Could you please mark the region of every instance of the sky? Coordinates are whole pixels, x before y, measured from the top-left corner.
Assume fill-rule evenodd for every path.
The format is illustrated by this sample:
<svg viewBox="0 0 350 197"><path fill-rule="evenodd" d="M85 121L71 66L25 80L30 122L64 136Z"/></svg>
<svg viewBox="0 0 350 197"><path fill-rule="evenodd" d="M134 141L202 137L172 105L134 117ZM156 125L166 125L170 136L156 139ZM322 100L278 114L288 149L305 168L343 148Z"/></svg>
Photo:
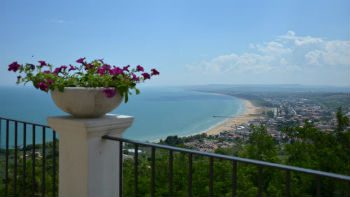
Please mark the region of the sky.
<svg viewBox="0 0 350 197"><path fill-rule="evenodd" d="M142 1L66 0L0 0L0 86L14 86L17 74L7 72L8 65L14 61L21 63L35 63L41 59L57 66L72 64L80 57L85 57L89 60L102 58L111 65L124 66L129 64L133 66L140 64L147 69L156 68L160 71L160 75L145 83L151 86L163 86L219 84L286 84L350 86L350 43L349 38L350 0L278 0L274 1L248 0L152 0Z"/></svg>

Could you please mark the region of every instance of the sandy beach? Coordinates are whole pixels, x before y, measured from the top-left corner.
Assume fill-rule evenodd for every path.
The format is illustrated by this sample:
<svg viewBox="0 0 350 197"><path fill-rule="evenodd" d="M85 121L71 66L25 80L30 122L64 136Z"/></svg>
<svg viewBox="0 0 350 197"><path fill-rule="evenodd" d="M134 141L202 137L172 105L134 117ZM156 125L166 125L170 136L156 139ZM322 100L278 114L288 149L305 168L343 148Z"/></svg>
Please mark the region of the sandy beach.
<svg viewBox="0 0 350 197"><path fill-rule="evenodd" d="M216 127L211 128L205 132L208 135L215 135L227 130L231 130L234 127L239 126L245 124L254 119L263 117L262 116L261 114L264 108L256 106L253 103L248 100L244 99L242 99L244 102L246 106L246 109L244 113L238 116L230 118L220 124L215 126Z"/></svg>

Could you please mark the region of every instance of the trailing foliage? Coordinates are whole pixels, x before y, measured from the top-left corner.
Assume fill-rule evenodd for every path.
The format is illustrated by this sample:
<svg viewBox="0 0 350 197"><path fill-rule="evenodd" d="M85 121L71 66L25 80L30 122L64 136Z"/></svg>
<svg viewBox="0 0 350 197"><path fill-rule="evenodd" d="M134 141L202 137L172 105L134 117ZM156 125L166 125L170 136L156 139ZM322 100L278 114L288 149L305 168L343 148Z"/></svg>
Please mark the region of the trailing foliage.
<svg viewBox="0 0 350 197"><path fill-rule="evenodd" d="M104 62L103 59L97 59L90 62L85 61L86 58L81 58L76 61L79 65L77 66L69 65L69 67L65 65L54 68L53 65L49 64L44 61L38 61L39 65L29 64L21 65L16 62L10 63L8 70L15 72L23 73L25 76L18 75L17 80L17 84L22 83L26 84L26 83L31 82L35 88L39 89L46 92L50 90L58 89L59 91L63 92L65 87L104 87L107 88L101 91L108 97L113 97L118 92L125 100L125 104L128 100L128 95L131 94L130 90L135 90L136 94L139 94L139 90L136 87L137 83L144 82L152 77L150 76L159 75L159 72L155 69L151 69L151 73L144 72L144 68L139 65L135 68L130 68L130 64L121 68L116 66L112 66Z"/></svg>

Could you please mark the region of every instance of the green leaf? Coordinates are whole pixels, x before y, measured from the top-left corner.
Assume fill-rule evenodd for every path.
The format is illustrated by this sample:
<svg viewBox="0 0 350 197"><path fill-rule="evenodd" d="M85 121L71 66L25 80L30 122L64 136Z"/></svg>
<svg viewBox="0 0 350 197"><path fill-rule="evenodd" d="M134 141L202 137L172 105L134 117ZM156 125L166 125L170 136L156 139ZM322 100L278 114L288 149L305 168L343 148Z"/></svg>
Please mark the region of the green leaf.
<svg viewBox="0 0 350 197"><path fill-rule="evenodd" d="M135 89L136 95L140 94L140 90L136 88Z"/></svg>
<svg viewBox="0 0 350 197"><path fill-rule="evenodd" d="M58 86L58 90L61 92L64 92L64 86Z"/></svg>
<svg viewBox="0 0 350 197"><path fill-rule="evenodd" d="M124 100L126 104L128 101L128 94L125 94L125 100Z"/></svg>

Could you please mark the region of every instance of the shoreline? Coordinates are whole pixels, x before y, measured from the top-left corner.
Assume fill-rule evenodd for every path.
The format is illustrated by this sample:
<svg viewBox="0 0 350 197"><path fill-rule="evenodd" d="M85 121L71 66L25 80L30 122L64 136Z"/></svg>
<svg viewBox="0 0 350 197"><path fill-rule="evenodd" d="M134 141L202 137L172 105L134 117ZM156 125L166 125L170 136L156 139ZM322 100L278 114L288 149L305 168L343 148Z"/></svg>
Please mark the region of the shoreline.
<svg viewBox="0 0 350 197"><path fill-rule="evenodd" d="M241 114L237 115L227 118L220 122L208 128L208 129L185 135L177 135L179 138L188 137L204 134L208 136L217 135L225 131L229 131L236 127L241 126L247 126L248 122L255 119L263 119L264 116L263 116L262 112L265 111L265 107L257 105L254 105L253 102L247 99L244 98L234 97L244 102L245 107L245 111ZM157 143L165 139L171 135L169 135L164 138L161 137L156 139L150 140L145 140L147 141ZM226 94L206 92L196 91L194 92L213 94L231 96Z"/></svg>
<svg viewBox="0 0 350 197"><path fill-rule="evenodd" d="M233 127L244 125L248 123L248 122L257 118L262 118L262 115L263 107L258 106L254 105L250 100L240 98L245 104L246 109L245 109L244 113L239 115L225 120L219 124L201 133L205 133L209 136L210 135L216 135L228 130L232 130Z"/></svg>

